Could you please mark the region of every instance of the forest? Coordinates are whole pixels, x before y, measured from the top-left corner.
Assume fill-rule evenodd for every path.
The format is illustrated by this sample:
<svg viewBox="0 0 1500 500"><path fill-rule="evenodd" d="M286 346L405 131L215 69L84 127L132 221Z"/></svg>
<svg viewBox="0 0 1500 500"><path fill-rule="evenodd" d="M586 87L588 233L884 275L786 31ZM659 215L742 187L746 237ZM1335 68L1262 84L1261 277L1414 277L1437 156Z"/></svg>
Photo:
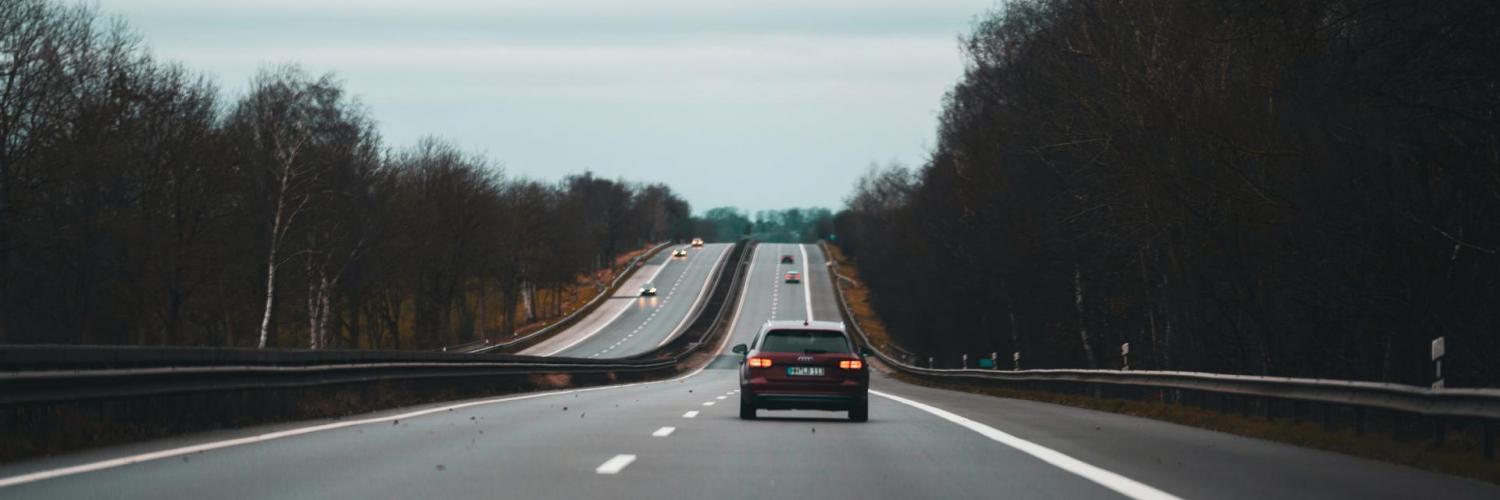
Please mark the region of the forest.
<svg viewBox="0 0 1500 500"><path fill-rule="evenodd" d="M102 19L94 7L37 0L0 1L0 343L183 345L264 347L426 349L504 335L537 318L557 316L572 292L596 293L587 277L651 242L690 238L695 227L688 204L668 187L578 174L554 183L507 177L498 163L433 137L399 150L383 143L372 117L334 75L313 75L294 65L266 67L241 97L225 98L210 77L152 57L139 36L121 22Z"/></svg>
<svg viewBox="0 0 1500 500"><path fill-rule="evenodd" d="M840 246L856 260L893 335L909 349L955 367L961 354L980 355L1021 352L1027 368L1121 368L1121 344L1129 342L1131 368L1354 379L1427 385L1435 377L1428 347L1435 338L1445 338L1444 374L1450 387L1500 386L1500 90L1500 4L1492 1L1336 0L1017 0L977 19L961 44L967 68L942 102L936 144L922 165L874 167L858 182L834 222Z"/></svg>
<svg viewBox="0 0 1500 500"><path fill-rule="evenodd" d="M794 242L811 243L832 235L833 211L827 208L818 207L759 210L752 213L733 207L717 207L707 211L703 216L695 219L698 234L706 235L717 241L733 241L744 238L770 242Z"/></svg>

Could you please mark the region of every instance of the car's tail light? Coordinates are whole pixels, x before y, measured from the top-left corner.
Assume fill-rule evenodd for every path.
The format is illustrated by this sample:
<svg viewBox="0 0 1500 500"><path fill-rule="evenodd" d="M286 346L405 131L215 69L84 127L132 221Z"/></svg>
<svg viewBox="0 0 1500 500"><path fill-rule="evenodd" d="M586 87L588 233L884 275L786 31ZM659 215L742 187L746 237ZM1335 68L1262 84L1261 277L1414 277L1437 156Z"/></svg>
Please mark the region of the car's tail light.
<svg viewBox="0 0 1500 500"><path fill-rule="evenodd" d="M754 358L750 358L748 362L750 367L755 368L768 368L772 366L772 360L768 358L761 358L758 357Z"/></svg>
<svg viewBox="0 0 1500 500"><path fill-rule="evenodd" d="M844 369L857 370L863 368L863 362L860 360L844 360L839 363L840 368Z"/></svg>

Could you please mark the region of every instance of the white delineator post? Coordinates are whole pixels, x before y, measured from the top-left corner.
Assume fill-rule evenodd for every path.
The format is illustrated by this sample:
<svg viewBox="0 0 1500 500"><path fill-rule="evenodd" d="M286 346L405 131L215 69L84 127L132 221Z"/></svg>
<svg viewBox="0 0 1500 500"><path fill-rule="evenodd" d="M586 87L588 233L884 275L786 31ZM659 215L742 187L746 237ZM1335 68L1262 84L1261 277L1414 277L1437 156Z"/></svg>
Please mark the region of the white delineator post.
<svg viewBox="0 0 1500 500"><path fill-rule="evenodd" d="M1130 367L1128 357L1130 344L1127 342L1121 344L1121 353L1123 360L1123 365L1122 370L1129 371Z"/></svg>
<svg viewBox="0 0 1500 500"><path fill-rule="evenodd" d="M1431 342L1431 358L1435 367L1435 380L1432 384L1432 389L1436 390L1444 388L1444 378L1442 374L1442 367L1441 360L1445 354L1445 337L1438 337Z"/></svg>
<svg viewBox="0 0 1500 500"><path fill-rule="evenodd" d="M990 358L992 362L991 368L998 371L998 360L996 352L992 352Z"/></svg>
<svg viewBox="0 0 1500 500"><path fill-rule="evenodd" d="M1020 371L1020 363L1021 355L1019 351L1013 352L1013 360L1014 366L1013 371Z"/></svg>

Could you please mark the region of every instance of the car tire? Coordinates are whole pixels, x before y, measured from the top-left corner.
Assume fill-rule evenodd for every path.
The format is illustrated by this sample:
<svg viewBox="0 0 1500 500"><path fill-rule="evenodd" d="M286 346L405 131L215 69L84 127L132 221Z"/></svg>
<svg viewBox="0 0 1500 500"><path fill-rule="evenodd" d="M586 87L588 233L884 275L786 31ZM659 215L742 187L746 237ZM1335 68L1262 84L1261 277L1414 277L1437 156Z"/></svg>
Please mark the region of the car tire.
<svg viewBox="0 0 1500 500"><path fill-rule="evenodd" d="M739 413L739 417L744 420L752 420L757 418L757 410L751 398L743 392L740 399Z"/></svg>
<svg viewBox="0 0 1500 500"><path fill-rule="evenodd" d="M853 422L868 422L868 399L862 399L849 409L848 416L849 420Z"/></svg>

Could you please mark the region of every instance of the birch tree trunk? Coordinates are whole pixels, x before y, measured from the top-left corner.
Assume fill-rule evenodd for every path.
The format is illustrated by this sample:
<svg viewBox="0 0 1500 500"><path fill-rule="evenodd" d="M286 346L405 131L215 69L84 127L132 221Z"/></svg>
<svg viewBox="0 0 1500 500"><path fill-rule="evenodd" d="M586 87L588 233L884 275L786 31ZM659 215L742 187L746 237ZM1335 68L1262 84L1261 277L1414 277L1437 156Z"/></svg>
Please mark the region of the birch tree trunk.
<svg viewBox="0 0 1500 500"><path fill-rule="evenodd" d="M1078 317L1078 327L1080 339L1090 368L1094 369L1098 367L1097 360L1094 353L1089 332L1085 321L1084 306L1085 293L1081 280L1081 270L1076 263L1073 282L1075 294L1075 307Z"/></svg>

